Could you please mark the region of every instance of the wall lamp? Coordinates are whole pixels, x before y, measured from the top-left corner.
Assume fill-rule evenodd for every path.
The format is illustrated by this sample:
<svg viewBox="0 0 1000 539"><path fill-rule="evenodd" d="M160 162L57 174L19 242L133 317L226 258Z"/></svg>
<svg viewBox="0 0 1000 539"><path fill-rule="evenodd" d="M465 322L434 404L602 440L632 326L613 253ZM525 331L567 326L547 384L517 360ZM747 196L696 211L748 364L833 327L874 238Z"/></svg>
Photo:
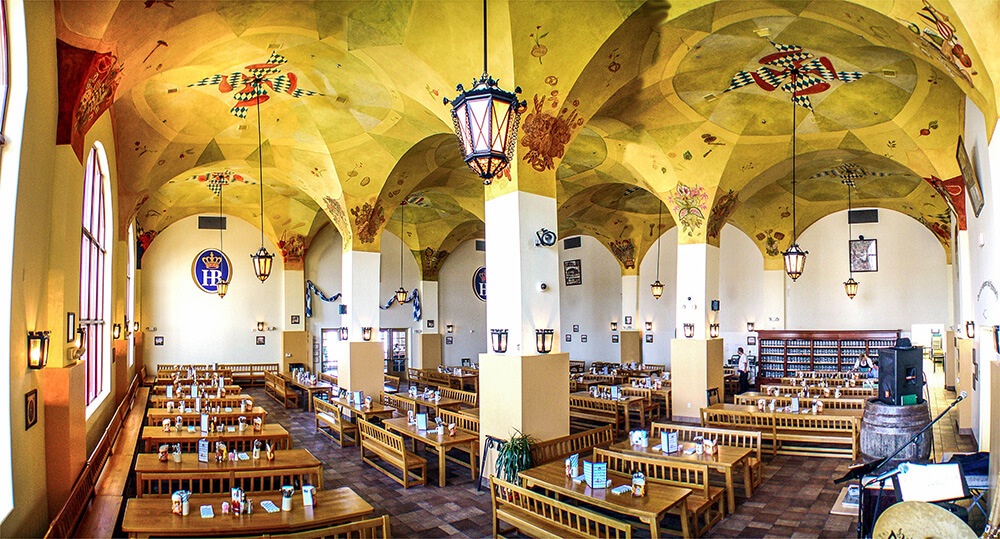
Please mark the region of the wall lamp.
<svg viewBox="0 0 1000 539"><path fill-rule="evenodd" d="M653 327L653 323L650 321L646 321L645 324L645 329L648 331L652 331Z"/></svg>
<svg viewBox="0 0 1000 539"><path fill-rule="evenodd" d="M552 349L554 338L554 329L536 329L536 349L538 353L549 353Z"/></svg>
<svg viewBox="0 0 1000 539"><path fill-rule="evenodd" d="M709 325L710 338L718 338L720 331L720 323L714 323Z"/></svg>
<svg viewBox="0 0 1000 539"><path fill-rule="evenodd" d="M971 339L975 337L975 325L974 321L967 321L965 325L966 329L966 333L967 337Z"/></svg>
<svg viewBox="0 0 1000 539"><path fill-rule="evenodd" d="M612 332L614 332L618 330L618 323L616 322L611 322L610 324L610 328Z"/></svg>
<svg viewBox="0 0 1000 539"><path fill-rule="evenodd" d="M115 323L113 326L112 333L113 339L118 339L121 337L122 329L122 325L120 324Z"/></svg>
<svg viewBox="0 0 1000 539"><path fill-rule="evenodd" d="M46 366L48 358L50 335L50 331L29 331L27 334L28 360L28 367L34 369L40 369Z"/></svg>
<svg viewBox="0 0 1000 539"><path fill-rule="evenodd" d="M454 326L451 324L447 324L446 327L446 332L450 334L452 334L454 331Z"/></svg>
<svg viewBox="0 0 1000 539"><path fill-rule="evenodd" d="M370 327L362 327L362 337L364 341L371 341L372 337L373 328L369 326Z"/></svg>
<svg viewBox="0 0 1000 539"><path fill-rule="evenodd" d="M491 338L492 348L495 353L505 353L507 349L508 337L508 329L491 329Z"/></svg>
<svg viewBox="0 0 1000 539"><path fill-rule="evenodd" d="M135 321L133 324L133 333L136 333L140 331L140 325L138 321Z"/></svg>
<svg viewBox="0 0 1000 539"><path fill-rule="evenodd" d="M339 328L339 337L341 341L347 341L348 339L348 327L344 326Z"/></svg>
<svg viewBox="0 0 1000 539"><path fill-rule="evenodd" d="M751 321L748 321L746 325L747 329L748 332L752 332L755 331L755 323Z"/></svg>
<svg viewBox="0 0 1000 539"><path fill-rule="evenodd" d="M686 338L693 338L694 334L694 323L683 323L683 331Z"/></svg>

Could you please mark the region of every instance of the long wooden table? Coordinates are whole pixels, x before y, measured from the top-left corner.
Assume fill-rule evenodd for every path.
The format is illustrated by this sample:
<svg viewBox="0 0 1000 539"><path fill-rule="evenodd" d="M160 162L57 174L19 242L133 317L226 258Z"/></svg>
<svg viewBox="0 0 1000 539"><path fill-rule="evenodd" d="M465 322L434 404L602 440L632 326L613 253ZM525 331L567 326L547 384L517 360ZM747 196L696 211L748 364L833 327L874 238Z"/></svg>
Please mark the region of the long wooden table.
<svg viewBox="0 0 1000 539"><path fill-rule="evenodd" d="M294 377L286 373L279 373L278 376L282 377L286 382L307 393L307 411L313 411L312 398L318 393L324 393L331 396L335 386L331 383L319 380L314 384L306 382L300 382Z"/></svg>
<svg viewBox="0 0 1000 539"><path fill-rule="evenodd" d="M170 432L164 432L161 426L143 426L141 437L146 452L156 451L159 445L181 443L183 453L196 453L198 440L205 438L209 441L211 451L214 451L214 442L219 441L226 443L229 450L245 451L250 449L254 440L259 440L263 443L270 442L275 449L290 449L292 445L292 440L287 430L277 424L266 424L261 431L254 432L253 428L248 428L243 432L201 433L200 428L196 428L194 432L190 432L186 429L177 430L172 428Z"/></svg>
<svg viewBox="0 0 1000 539"><path fill-rule="evenodd" d="M133 498L128 500L122 523L122 530L132 538L147 538L151 536L184 537L209 537L213 536L278 534L320 528L360 519L373 512L374 508L348 487L329 490L318 490L314 492L315 505L309 508L302 505L301 494L297 492L293 498L292 511L267 513L259 503L268 499L280 507L281 496L252 497L254 504L253 514L237 516L221 514L221 503L231 499L230 495L191 496L189 502L190 514L181 516L170 512L170 503L158 498ZM200 505L212 505L215 518L201 518Z"/></svg>
<svg viewBox="0 0 1000 539"><path fill-rule="evenodd" d="M566 476L564 463L561 459L518 473L526 488L540 488L558 495L572 498L615 513L637 518L648 525L653 539L658 539L660 535L659 523L666 513L676 510L680 518L682 536L691 537L689 517L686 501L691 489L647 482L645 497L633 497L630 492L620 495L610 492L613 488L626 484L631 485L631 478L612 472L607 473L612 482L610 487L603 489L598 488L592 489L583 482L576 482Z"/></svg>
<svg viewBox="0 0 1000 539"><path fill-rule="evenodd" d="M800 405L803 407L810 407L813 399L817 399L823 402L824 410L849 409L863 409L867 401L865 398L845 397L835 398L832 394L831 396L807 397L800 398ZM756 405L759 399L763 399L767 402L775 398L777 404L781 406L789 405L791 397L777 396L769 396L765 393L753 392L746 392L734 396L734 404L741 405Z"/></svg>
<svg viewBox="0 0 1000 539"><path fill-rule="evenodd" d="M180 393L175 392L173 398L176 399L182 398L193 399L190 395L190 384L180 386ZM232 395L234 396L242 394L242 388L238 385L225 385L224 387L227 396ZM165 396L167 392L167 388L170 384L164 385L154 385L151 389L151 393L160 396ZM214 397L217 393L217 386L210 385L201 386L208 397Z"/></svg>
<svg viewBox="0 0 1000 539"><path fill-rule="evenodd" d="M147 426L162 425L163 419L170 419L173 423L177 416L181 416L185 425L191 424L200 428L200 413L193 412L182 412L176 409L170 412L165 408L152 408L147 411ZM226 425L237 425L239 417L245 417L247 421L248 427L252 428L253 420L259 416L265 424L267 413L262 406L255 406L250 410L242 412L238 409L214 413L207 413L221 422Z"/></svg>
<svg viewBox="0 0 1000 539"><path fill-rule="evenodd" d="M243 460L216 462L213 447L207 463L197 461L197 454L184 454L180 463L173 462L172 456L165 462L160 462L156 453L141 453L136 455L135 467L137 496L154 495L169 496L174 489L173 485L198 494L203 494L234 485L234 480L244 474L260 475L260 472L272 472L276 474L294 476L308 476L308 480L301 484L311 484L319 490L323 489L323 464L306 449L292 449L275 451L275 459L270 461L262 454L260 459ZM228 484L223 485L223 480L228 480ZM272 490L277 491L281 484ZM158 487L154 493L153 485Z"/></svg>
<svg viewBox="0 0 1000 539"><path fill-rule="evenodd" d="M588 391L582 391L571 393L570 396L584 398L601 402L615 402L617 407L624 410L625 432L631 432L631 424L629 414L630 410L634 410L638 411L640 415L641 425L645 425L645 412L643 405L644 398L637 396L628 396L622 397L616 400L596 398L591 396Z"/></svg>
<svg viewBox="0 0 1000 539"><path fill-rule="evenodd" d="M437 434L436 430L426 431L419 431L415 425L408 425L408 418L402 417L383 420L384 426L389 430L400 434L405 437L411 438L416 442L422 442L434 448L438 455L439 477L439 486L444 488L446 477L446 461L451 460L461 465L466 466L462 462L447 455L448 448L468 445L469 459L468 466L471 472L472 479L476 480L476 457L479 441L479 436L457 428L454 436L449 435L447 425L443 434Z"/></svg>
<svg viewBox="0 0 1000 539"><path fill-rule="evenodd" d="M735 512L734 469L742 464L743 468L745 492L750 493L752 488L749 458L752 453L752 449L726 446L716 446L716 455L698 454L685 454L683 450L695 445L690 442L678 444L679 451L675 453L665 453L660 448L660 444L650 438L650 445L646 447L632 445L628 440L611 445L609 449L615 451L668 460L706 464L712 469L722 473L725 479L728 506L730 514Z"/></svg>
<svg viewBox="0 0 1000 539"><path fill-rule="evenodd" d="M823 412L815 415L826 417L849 417L858 420L863 416L864 409L830 409L824 408ZM749 412L753 414L759 413L768 414L772 413L766 408L762 413L758 410L757 406L732 404L728 403L718 403L707 407L713 409L721 409L731 411L736 411ZM807 408L803 401L802 410ZM781 413L777 408L775 413ZM803 415L812 415L808 414L803 413Z"/></svg>
<svg viewBox="0 0 1000 539"><path fill-rule="evenodd" d="M393 417L395 409L391 407L387 407L381 403L373 399L372 406L368 408L354 403L349 399L339 398L328 399L328 402L335 405L339 405L356 417L360 417L366 421L371 422L376 418L380 418L385 419Z"/></svg>
<svg viewBox="0 0 1000 539"><path fill-rule="evenodd" d="M223 411L233 411L231 410L225 410L226 407L238 410L241 402L245 402L252 406L253 404L253 397L249 395L234 395L219 398L213 397L201 398L202 408L210 406L219 406L223 407ZM185 406L193 410L195 406L195 399L189 396L168 398L162 395L152 395L148 398L151 408L162 408L166 407L168 402L173 401L176 407L181 401L185 401Z"/></svg>
<svg viewBox="0 0 1000 539"><path fill-rule="evenodd" d="M436 400L432 398L426 399L419 395L415 398L404 392L399 392L393 395L395 398L413 403L417 411L420 412L420 405L429 409L433 409L436 415L437 409L444 409L454 411L459 410L463 403L463 401L446 397L442 397Z"/></svg>
<svg viewBox="0 0 1000 539"><path fill-rule="evenodd" d="M788 395L795 396L802 390L811 397L818 397L824 395L824 389L829 389L832 398L835 394L837 388L832 388L792 386L786 386L766 385L761 388L765 394L770 389L777 389L778 395L781 396ZM857 387L843 387L839 388L842 397L857 398L872 398L877 396L877 388L868 388L856 386Z"/></svg>

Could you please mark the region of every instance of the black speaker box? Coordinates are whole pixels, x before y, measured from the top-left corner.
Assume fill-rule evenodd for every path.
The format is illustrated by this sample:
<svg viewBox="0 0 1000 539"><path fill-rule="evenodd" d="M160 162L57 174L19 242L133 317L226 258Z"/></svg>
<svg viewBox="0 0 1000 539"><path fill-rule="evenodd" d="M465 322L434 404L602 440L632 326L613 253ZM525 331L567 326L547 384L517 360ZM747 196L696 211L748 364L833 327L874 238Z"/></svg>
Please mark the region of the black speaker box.
<svg viewBox="0 0 1000 539"><path fill-rule="evenodd" d="M904 397L912 395L915 399L914 404L923 403L922 392L923 377L922 366L922 347L894 347L878 350L879 389L878 398L882 403L890 405L902 405Z"/></svg>

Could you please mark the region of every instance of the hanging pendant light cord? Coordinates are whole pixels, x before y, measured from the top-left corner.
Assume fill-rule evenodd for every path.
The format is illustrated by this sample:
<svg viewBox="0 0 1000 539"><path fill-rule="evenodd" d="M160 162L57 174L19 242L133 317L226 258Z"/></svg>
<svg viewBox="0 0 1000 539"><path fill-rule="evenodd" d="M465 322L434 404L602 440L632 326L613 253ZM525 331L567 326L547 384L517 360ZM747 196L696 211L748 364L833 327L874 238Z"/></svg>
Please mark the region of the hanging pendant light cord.
<svg viewBox="0 0 1000 539"><path fill-rule="evenodd" d="M487 64L488 66L487 57L487 0L483 0L483 32L484 40L483 38L484 58L484 75L488 74Z"/></svg>
<svg viewBox="0 0 1000 539"><path fill-rule="evenodd" d="M224 227L222 226L223 214L223 186L220 185L220 189L219 193L220 203L220 252L223 251L223 237Z"/></svg>
<svg viewBox="0 0 1000 539"><path fill-rule="evenodd" d="M793 201L792 209L793 225L793 233L792 244L795 245L797 240L796 225L796 140L795 136L796 124L796 105L794 101L794 91L793 93L792 104L793 108L792 123L792 149L793 153L792 160L792 179ZM795 77L793 73L792 80L793 87L795 83Z"/></svg>
<svg viewBox="0 0 1000 539"><path fill-rule="evenodd" d="M404 204L401 204L400 210L401 224L401 230L400 237L401 241L400 256L400 288L403 289L403 249L406 247L404 237L405 231L404 229L405 225L405 221Z"/></svg>
<svg viewBox="0 0 1000 539"><path fill-rule="evenodd" d="M260 83L258 83L258 91L256 107L257 108L258 132L258 155L259 173L260 195L261 243L261 247L264 248L264 223L263 194L263 187L264 179L262 169L263 168L262 161L263 161L261 135L260 93Z"/></svg>
<svg viewBox="0 0 1000 539"><path fill-rule="evenodd" d="M851 265L850 258L850 241L853 236L852 234L851 211L851 185L847 184L849 199L848 215L849 235L849 257L848 255L849 263L849 270L850 278L853 278L853 269Z"/></svg>
<svg viewBox="0 0 1000 539"><path fill-rule="evenodd" d="M661 222L662 208L662 203L657 196L658 202L658 217L656 233L657 237L657 254L656 277L656 282L659 282L659 270L660 252L659 231Z"/></svg>

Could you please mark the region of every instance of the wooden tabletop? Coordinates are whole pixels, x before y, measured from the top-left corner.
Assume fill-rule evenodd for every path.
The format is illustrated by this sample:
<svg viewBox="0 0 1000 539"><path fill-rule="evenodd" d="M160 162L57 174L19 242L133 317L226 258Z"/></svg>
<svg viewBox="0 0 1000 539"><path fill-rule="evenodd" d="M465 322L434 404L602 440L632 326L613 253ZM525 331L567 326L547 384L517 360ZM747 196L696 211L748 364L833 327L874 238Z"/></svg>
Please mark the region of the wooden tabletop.
<svg viewBox="0 0 1000 539"><path fill-rule="evenodd" d="M199 427L193 432L189 432L186 428L179 430L173 429L169 432L164 432L161 426L143 426L141 438L145 443L146 451L153 451L156 445L168 443L196 444L200 439L204 438L210 442L210 447L214 448L211 442L220 441L224 442L235 441L250 441L257 439L264 441L279 441L284 440L287 444L291 444L291 438L287 430L277 424L265 424L261 431L256 431L251 427L246 428L242 433L238 431L232 432L228 431L202 434Z"/></svg>
<svg viewBox="0 0 1000 539"><path fill-rule="evenodd" d="M615 402L622 406L626 407L637 401L645 400L644 398L639 396L623 396L616 400L612 399L603 399L599 397L592 397L588 391L580 391L569 394L572 397L576 397L585 398L602 402Z"/></svg>
<svg viewBox="0 0 1000 539"><path fill-rule="evenodd" d="M175 392L173 398L183 398L194 399L190 395L190 384L180 385L179 393ZM242 388L238 385L224 385L227 396L232 395L241 395ZM208 393L209 397L214 397L217 393L217 385L204 385L200 388L205 392ZM154 385L151 392L160 395L165 395L167 387L173 384L166 384L164 385Z"/></svg>
<svg viewBox="0 0 1000 539"><path fill-rule="evenodd" d="M154 425L162 423L162 419L169 419L174 420L177 416L181 416L183 421L187 422L196 421L200 421L201 414L193 411L189 412L181 412L175 409L169 413L166 408L150 408L147 412L147 424ZM246 417L250 424L253 417L262 417L266 418L267 413L262 406L254 406L252 409L242 413L238 408L227 411L212 413L204 412L212 417L236 420L241 416Z"/></svg>
<svg viewBox="0 0 1000 539"><path fill-rule="evenodd" d="M826 417L841 417L862 418L864 409L836 409L824 408L823 412L815 415L820 415ZM715 409L721 409L729 411L738 411L754 413L760 413L757 406L724 403L720 404L713 404L708 408ZM807 403L802 402L802 410L808 410ZM771 413L766 407L764 413ZM776 408L775 413L782 413ZM812 415L810 412L801 415Z"/></svg>
<svg viewBox="0 0 1000 539"><path fill-rule="evenodd" d="M190 496L190 514L185 516L172 514L170 498L133 498L128 500L121 528L132 537L167 536L189 536L202 537L226 535L257 535L289 532L324 527L359 519L374 512L374 508L347 486L338 489L313 492L315 504L312 508L303 506L301 492L297 491L293 497L292 511L267 513L259 503L268 499L280 508L281 502L280 495L253 497L254 514L237 516L221 514L221 502L231 500L231 495ZM212 505L215 516L211 518L201 518L200 505Z"/></svg>
<svg viewBox="0 0 1000 539"><path fill-rule="evenodd" d="M463 401L446 397L442 397L436 400L432 398L428 399L423 398L421 394L414 398L405 392L398 392L394 396L417 404L435 408L441 407L442 408L457 407L463 404Z"/></svg>
<svg viewBox="0 0 1000 539"><path fill-rule="evenodd" d="M315 384L307 382L302 382L298 380L290 375L283 373L279 375L287 382L307 391L323 391L321 390L331 391L335 386L329 382L318 380Z"/></svg>
<svg viewBox="0 0 1000 539"><path fill-rule="evenodd" d="M707 464L712 468L734 467L754 451L749 448L745 448L717 445L715 455L709 455L702 453L685 454L683 450L696 445L691 442L678 442L679 451L674 453L666 453L660 450L659 444L650 438L650 445L646 447L632 445L628 440L611 445L609 449L617 452L636 454L641 456Z"/></svg>
<svg viewBox="0 0 1000 539"><path fill-rule="evenodd" d="M473 408L461 409L457 410L457 413L478 419L480 418L480 408Z"/></svg>
<svg viewBox="0 0 1000 539"><path fill-rule="evenodd" d="M137 453L134 469L137 473L174 473L183 474L207 471L223 471L247 469L286 469L305 468L321 466L321 462L306 449L298 449L278 450L274 451L275 459L270 461L263 457L257 459L216 462L213 448L208 462L199 462L196 454L187 453L183 455L180 463L174 462L171 456L166 462L159 461L157 453Z"/></svg>
<svg viewBox="0 0 1000 539"><path fill-rule="evenodd" d="M566 476L564 463L562 459L518 473L527 488L538 487L594 505L614 512L639 518L646 522L660 523L665 513L678 506L685 507L684 503L687 496L691 493L691 489L649 482L646 483L646 495L642 497L633 497L631 493L617 494L610 492L614 488L626 484L631 485L631 478L612 472L607 475L612 482L612 487L591 489L585 482L575 482ZM653 535L658 537L658 529Z"/></svg>
<svg viewBox="0 0 1000 539"><path fill-rule="evenodd" d="M386 419L382 422L388 430L397 432L406 436L436 447L446 447L446 446L467 444L471 442L478 442L479 436L457 428L455 436L450 435L446 425L443 434L437 434L436 428L425 431L419 431L416 425L408 425L408 418L400 417L401 418Z"/></svg>

